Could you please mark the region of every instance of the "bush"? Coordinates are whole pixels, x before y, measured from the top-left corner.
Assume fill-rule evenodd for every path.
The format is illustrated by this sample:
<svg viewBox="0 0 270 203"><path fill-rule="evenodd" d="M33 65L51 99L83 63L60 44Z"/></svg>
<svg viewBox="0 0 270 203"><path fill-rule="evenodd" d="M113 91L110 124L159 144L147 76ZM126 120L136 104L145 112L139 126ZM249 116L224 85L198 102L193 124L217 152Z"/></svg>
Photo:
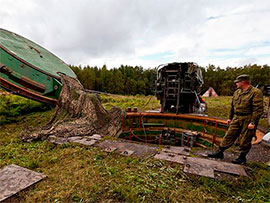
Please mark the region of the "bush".
<svg viewBox="0 0 270 203"><path fill-rule="evenodd" d="M28 99L18 96L9 94L7 95L1 95L0 98L0 121L1 125L7 123L14 122L18 116L19 116L27 114L34 112L41 112L45 111L50 110L54 107L53 106Z"/></svg>

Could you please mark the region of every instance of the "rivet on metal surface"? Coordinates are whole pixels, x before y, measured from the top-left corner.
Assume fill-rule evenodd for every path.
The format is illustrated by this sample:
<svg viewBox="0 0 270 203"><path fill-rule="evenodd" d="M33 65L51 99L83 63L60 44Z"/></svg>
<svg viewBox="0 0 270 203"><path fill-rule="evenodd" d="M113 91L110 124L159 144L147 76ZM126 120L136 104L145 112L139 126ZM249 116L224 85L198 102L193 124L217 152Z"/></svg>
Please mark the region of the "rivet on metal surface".
<svg viewBox="0 0 270 203"><path fill-rule="evenodd" d="M127 156L129 156L133 154L135 152L131 150L126 150L124 151L120 154Z"/></svg>
<svg viewBox="0 0 270 203"><path fill-rule="evenodd" d="M189 152L190 152L190 148L184 148L184 151Z"/></svg>
<svg viewBox="0 0 270 203"><path fill-rule="evenodd" d="M116 150L118 148L114 147L108 147L103 149L105 150L103 151L108 152L112 152Z"/></svg>

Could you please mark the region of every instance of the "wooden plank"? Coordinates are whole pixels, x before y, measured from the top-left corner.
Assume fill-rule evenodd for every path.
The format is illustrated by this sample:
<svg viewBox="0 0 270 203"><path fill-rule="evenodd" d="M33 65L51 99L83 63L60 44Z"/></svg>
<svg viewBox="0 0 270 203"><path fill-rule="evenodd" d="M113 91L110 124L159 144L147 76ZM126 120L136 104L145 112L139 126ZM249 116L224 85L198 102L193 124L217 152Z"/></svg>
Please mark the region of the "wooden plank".
<svg viewBox="0 0 270 203"><path fill-rule="evenodd" d="M157 154L156 154L154 158L168 161L173 162L174 162L185 165L184 170L186 172L204 176L209 177L213 177L212 172L217 171L225 173L237 175L242 176L247 176L247 175L243 166L235 164L219 161L206 159L202 158L192 157L188 157L184 155L181 155L173 153L167 153L162 151L161 153Z"/></svg>
<svg viewBox="0 0 270 203"><path fill-rule="evenodd" d="M167 153L172 153L180 155L186 155L186 156L190 155L190 148L183 147L171 146L169 148L165 148L161 151Z"/></svg>
<svg viewBox="0 0 270 203"><path fill-rule="evenodd" d="M140 144L132 142L125 142L109 140L106 140L98 144L97 145L97 146L104 149L104 150L109 149L115 148L115 149L118 153L122 153L125 151L130 152L132 151L134 155L154 155L159 148L157 147L150 146L145 144Z"/></svg>
<svg viewBox="0 0 270 203"><path fill-rule="evenodd" d="M7 166L0 170L0 202L5 200L13 195L26 188L38 182L46 177L44 174L38 173L28 169L27 169L13 164Z"/></svg>

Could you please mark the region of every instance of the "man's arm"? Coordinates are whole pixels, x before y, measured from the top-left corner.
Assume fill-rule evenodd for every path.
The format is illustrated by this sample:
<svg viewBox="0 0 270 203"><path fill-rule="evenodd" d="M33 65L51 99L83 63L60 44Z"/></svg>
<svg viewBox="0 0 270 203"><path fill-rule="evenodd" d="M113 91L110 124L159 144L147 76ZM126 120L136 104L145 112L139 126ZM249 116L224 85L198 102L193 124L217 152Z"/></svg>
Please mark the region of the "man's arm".
<svg viewBox="0 0 270 203"><path fill-rule="evenodd" d="M232 120L234 115L234 109L233 100L231 103L231 107L229 115L229 119Z"/></svg>
<svg viewBox="0 0 270 203"><path fill-rule="evenodd" d="M227 119L227 123L229 126L233 118L234 114L234 109L233 100L231 103L231 107L229 115L229 118Z"/></svg>
<svg viewBox="0 0 270 203"><path fill-rule="evenodd" d="M252 110L251 123L255 124L256 126L258 123L260 118L263 113L264 109L263 108L263 95L261 91L259 90L257 91L256 91L253 97L252 102Z"/></svg>

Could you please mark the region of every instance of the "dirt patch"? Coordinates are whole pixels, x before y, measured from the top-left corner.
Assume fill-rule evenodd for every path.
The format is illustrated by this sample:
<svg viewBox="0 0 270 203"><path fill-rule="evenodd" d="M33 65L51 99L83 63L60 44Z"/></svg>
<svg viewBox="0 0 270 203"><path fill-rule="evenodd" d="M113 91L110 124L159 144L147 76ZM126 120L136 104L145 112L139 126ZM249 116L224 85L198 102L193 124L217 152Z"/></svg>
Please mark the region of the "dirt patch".
<svg viewBox="0 0 270 203"><path fill-rule="evenodd" d="M76 80L62 74L61 79L63 85L54 116L48 124L39 129L30 128L21 133L22 139L25 141L30 141L38 139L42 140L47 138L52 135L59 137L86 136L90 136L94 134L99 134L103 136L113 136L117 135L121 128L121 117L123 114L120 108L114 107L109 111L105 110L101 103L99 98L96 94L92 94L85 91L82 85Z"/></svg>
<svg viewBox="0 0 270 203"><path fill-rule="evenodd" d="M256 161L260 162L265 163L270 161L270 147L266 146L265 146L262 144L256 144L258 145L253 145L251 149L251 150L247 156L247 160L250 161Z"/></svg>

